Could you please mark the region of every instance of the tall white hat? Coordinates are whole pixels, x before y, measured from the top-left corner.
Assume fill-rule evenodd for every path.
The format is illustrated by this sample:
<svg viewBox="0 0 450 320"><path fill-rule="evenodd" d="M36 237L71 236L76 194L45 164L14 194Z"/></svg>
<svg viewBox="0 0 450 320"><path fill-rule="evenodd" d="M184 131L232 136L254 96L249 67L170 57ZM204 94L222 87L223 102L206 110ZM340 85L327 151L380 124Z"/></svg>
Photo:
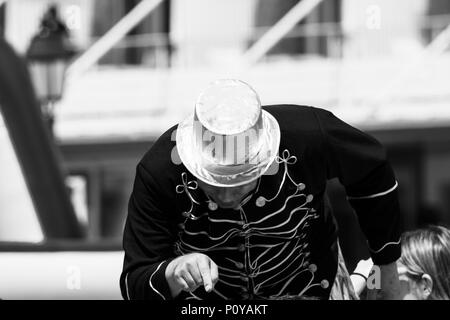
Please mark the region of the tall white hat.
<svg viewBox="0 0 450 320"><path fill-rule="evenodd" d="M258 178L266 172L274 160L278 152L280 141L280 129L277 121L273 116L261 108L260 100L256 91L247 84L239 80L229 79L223 79L212 82L200 95L196 102L194 114L182 121L178 126L176 136L176 143L179 156L184 165L194 176L210 185L225 187L244 185Z"/></svg>

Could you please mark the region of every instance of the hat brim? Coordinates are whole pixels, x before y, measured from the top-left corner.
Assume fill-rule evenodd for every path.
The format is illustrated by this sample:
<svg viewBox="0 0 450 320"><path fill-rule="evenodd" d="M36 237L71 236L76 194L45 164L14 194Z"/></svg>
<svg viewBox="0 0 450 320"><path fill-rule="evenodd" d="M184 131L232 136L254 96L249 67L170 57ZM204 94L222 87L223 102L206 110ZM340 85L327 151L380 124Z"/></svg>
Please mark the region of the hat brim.
<svg viewBox="0 0 450 320"><path fill-rule="evenodd" d="M217 174L218 169L213 172L205 168L201 154L195 149L194 132L194 117L193 114L178 124L176 135L176 143L178 154L182 162L189 171L197 178L210 185L221 187L233 187L247 184L257 179L267 171L275 159L278 154L281 134L278 122L271 114L264 110L262 110L263 129L261 137L262 141L258 154L256 163L249 165L234 168L233 172L228 174Z"/></svg>

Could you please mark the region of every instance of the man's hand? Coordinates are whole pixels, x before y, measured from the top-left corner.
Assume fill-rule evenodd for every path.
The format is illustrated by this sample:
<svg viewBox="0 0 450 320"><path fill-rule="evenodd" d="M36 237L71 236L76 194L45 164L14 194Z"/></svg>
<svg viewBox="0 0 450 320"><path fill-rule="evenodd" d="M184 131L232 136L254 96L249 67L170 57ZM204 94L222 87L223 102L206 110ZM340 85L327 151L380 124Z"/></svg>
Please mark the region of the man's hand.
<svg viewBox="0 0 450 320"><path fill-rule="evenodd" d="M199 286L203 285L206 292L210 292L218 280L218 267L208 256L200 253L193 253L178 257L169 263L165 272L165 276L171 290L172 296L175 297L183 290L188 291L195 291Z"/></svg>
<svg viewBox="0 0 450 320"><path fill-rule="evenodd" d="M396 262L392 262L394 263L379 266L380 270L381 281L380 285L380 289L373 289L368 291L368 300L401 300L401 291L399 277Z"/></svg>

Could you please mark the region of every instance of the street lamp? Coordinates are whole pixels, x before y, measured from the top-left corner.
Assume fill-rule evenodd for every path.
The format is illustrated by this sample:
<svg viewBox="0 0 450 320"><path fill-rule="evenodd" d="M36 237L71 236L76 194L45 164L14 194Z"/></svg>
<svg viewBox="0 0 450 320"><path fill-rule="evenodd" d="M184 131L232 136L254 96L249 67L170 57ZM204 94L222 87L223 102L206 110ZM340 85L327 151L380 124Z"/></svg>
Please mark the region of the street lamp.
<svg viewBox="0 0 450 320"><path fill-rule="evenodd" d="M40 23L40 30L32 39L29 47L26 53L27 60L29 61L31 76L37 96L41 105L43 116L49 127L51 135L53 133L54 113L54 103L62 98L64 83L64 74L69 61L76 52L70 42L68 29L59 17L57 8L53 4L44 15Z"/></svg>

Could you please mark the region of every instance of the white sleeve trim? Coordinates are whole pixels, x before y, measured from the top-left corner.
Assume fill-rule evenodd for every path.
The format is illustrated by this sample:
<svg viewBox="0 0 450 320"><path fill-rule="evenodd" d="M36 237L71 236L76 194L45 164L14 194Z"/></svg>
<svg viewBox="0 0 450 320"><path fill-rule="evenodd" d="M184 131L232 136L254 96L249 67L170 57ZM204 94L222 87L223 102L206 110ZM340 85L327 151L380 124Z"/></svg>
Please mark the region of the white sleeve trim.
<svg viewBox="0 0 450 320"><path fill-rule="evenodd" d="M150 277L149 282L150 287L160 296L164 299L162 300L166 300L166 298L157 290L153 287L152 283L152 279L154 275L159 269L161 266L165 261L164 261L160 263L157 268L152 274Z"/></svg>
<svg viewBox="0 0 450 320"><path fill-rule="evenodd" d="M397 242L389 242L384 245L378 250L374 250L369 247L370 251L373 253L378 253L385 249L388 245L393 245L393 244L397 245L400 244L401 240L400 238Z"/></svg>
<svg viewBox="0 0 450 320"><path fill-rule="evenodd" d="M351 196L347 196L347 197L349 200L358 199L369 199L383 196L390 193L391 192L395 190L398 186L398 182L396 181L394 186L391 188L383 192L366 196L355 197Z"/></svg>
<svg viewBox="0 0 450 320"><path fill-rule="evenodd" d="M130 298L128 286L128 274L130 273L127 273L125 277L125 281L126 295L127 300L131 300Z"/></svg>

